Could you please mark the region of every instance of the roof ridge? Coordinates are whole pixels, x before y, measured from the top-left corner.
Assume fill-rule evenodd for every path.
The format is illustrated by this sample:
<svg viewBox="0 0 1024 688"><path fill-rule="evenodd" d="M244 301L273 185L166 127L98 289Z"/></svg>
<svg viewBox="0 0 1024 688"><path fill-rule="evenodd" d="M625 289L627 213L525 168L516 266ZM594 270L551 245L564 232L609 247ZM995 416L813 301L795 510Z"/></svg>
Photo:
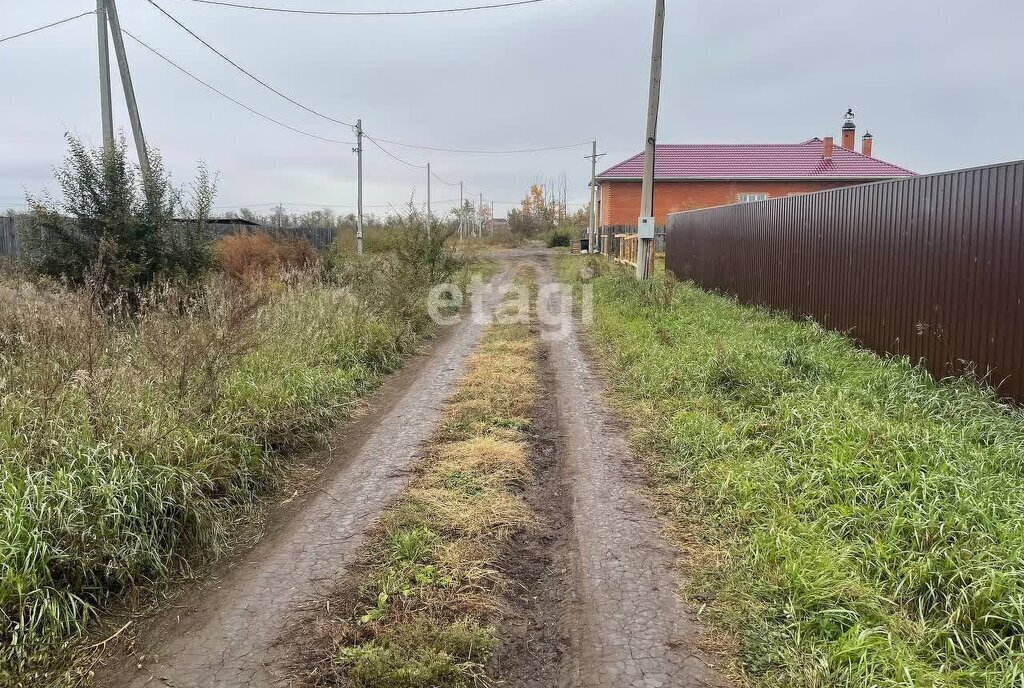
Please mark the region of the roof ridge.
<svg viewBox="0 0 1024 688"><path fill-rule="evenodd" d="M916 176L916 173L906 168L876 157L864 155L864 154L853 149L848 149L841 146L836 146L837 149L840 149L856 155L861 158L875 162L884 164Z"/></svg>
<svg viewBox="0 0 1024 688"><path fill-rule="evenodd" d="M806 141L795 143L772 142L770 143L659 143L655 146L696 147L706 146L715 147L721 147L732 146L737 147L748 146L771 146L775 147L792 146L803 146L820 139L813 138ZM644 154L641 151L640 155Z"/></svg>

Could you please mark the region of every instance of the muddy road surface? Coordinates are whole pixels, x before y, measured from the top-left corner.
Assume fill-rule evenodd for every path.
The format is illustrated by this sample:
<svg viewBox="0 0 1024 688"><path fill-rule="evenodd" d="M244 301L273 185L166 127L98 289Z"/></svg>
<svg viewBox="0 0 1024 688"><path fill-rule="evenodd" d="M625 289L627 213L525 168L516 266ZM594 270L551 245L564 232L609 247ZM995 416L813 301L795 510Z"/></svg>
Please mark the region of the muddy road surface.
<svg viewBox="0 0 1024 688"><path fill-rule="evenodd" d="M603 385L581 343L578 321L567 311L565 299L557 298L538 305L543 320L549 320L544 336L547 356L554 374L552 395L560 429L556 445L571 494L571 549L568 586L573 592L567 608L571 649L563 685L590 688L681 688L728 685L717 673L710 659L698 647L700 625L676 594L680 581L676 564L677 552L664 537L652 507L640 493L642 480L630 459L626 425L609 410L603 399ZM534 258L539 265L538 284L553 282L550 252Z"/></svg>
<svg viewBox="0 0 1024 688"><path fill-rule="evenodd" d="M97 671L99 685L113 688L166 686L176 688L232 688L292 685L289 666L293 651L282 638L288 628L294 626L355 559L365 534L385 507L395 500L407 483L409 467L422 443L436 427L441 409L460 376L466 357L475 349L484 328L483 318L465 317L441 336L431 348L386 382L369 401L370 412L341 428L330 440L331 456L317 487L302 504L270 516L267 533L255 547L237 559L222 577L183 597L176 606L165 609L143 627L129 656L113 657L106 668ZM512 259L506 256L495 284L509 280ZM499 301L493 289L486 298L485 309L493 309Z"/></svg>
<svg viewBox="0 0 1024 688"><path fill-rule="evenodd" d="M584 348L578 323L565 297L539 302L543 345L541 373L543 403L535 429L539 482L527 496L547 524L512 541L504 569L514 585L501 631L503 640L492 667L499 685L518 688L682 688L728 685L699 647L700 623L678 596L677 552L663 536L653 508L642 495L642 479L629 454L626 425L605 406L602 382ZM486 318L465 317L370 398L370 412L346 424L332 438L330 456L313 492L271 515L266 535L217 579L184 596L182 606L168 608L144 625L129 654L124 651L99 672L99 685L109 687L232 688L298 686L296 628L317 615L314 607L360 574L356 566L368 530L407 485L412 461L437 425L441 411L486 325ZM518 265L535 265L540 290L554 281L551 251L520 250L501 253L502 270L494 283L507 284ZM490 290L483 311L493 313L503 294Z"/></svg>

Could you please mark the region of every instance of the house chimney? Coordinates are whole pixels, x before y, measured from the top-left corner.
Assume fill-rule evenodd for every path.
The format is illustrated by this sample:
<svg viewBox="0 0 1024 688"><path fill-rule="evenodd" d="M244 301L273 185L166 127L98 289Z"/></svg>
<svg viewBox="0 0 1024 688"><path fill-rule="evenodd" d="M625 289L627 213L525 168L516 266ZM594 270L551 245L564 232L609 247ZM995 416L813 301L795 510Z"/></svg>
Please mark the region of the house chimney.
<svg viewBox="0 0 1024 688"><path fill-rule="evenodd" d="M844 116L845 122L842 128L842 147L849 150L855 150L855 138L856 128L853 121L854 115L852 108L848 110Z"/></svg>
<svg viewBox="0 0 1024 688"><path fill-rule="evenodd" d="M862 154L867 157L871 157L872 153L872 145L873 137L870 132L866 132L862 138Z"/></svg>
<svg viewBox="0 0 1024 688"><path fill-rule="evenodd" d="M830 160L833 156L834 141L833 137L829 136L824 138L823 145L823 152L822 157L826 160Z"/></svg>

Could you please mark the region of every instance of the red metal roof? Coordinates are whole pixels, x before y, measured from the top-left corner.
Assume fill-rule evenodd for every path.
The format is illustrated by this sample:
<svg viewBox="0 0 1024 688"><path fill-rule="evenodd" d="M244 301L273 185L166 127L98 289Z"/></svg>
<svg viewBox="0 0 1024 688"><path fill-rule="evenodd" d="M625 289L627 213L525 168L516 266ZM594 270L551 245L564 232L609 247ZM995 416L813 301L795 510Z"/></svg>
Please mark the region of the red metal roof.
<svg viewBox="0 0 1024 688"><path fill-rule="evenodd" d="M836 142L831 160L822 159L823 145L822 139L814 138L797 144L660 144L656 146L655 177L661 179L876 179L915 176L910 170L842 148ZM638 179L642 177L644 156L642 152L597 175L601 180Z"/></svg>

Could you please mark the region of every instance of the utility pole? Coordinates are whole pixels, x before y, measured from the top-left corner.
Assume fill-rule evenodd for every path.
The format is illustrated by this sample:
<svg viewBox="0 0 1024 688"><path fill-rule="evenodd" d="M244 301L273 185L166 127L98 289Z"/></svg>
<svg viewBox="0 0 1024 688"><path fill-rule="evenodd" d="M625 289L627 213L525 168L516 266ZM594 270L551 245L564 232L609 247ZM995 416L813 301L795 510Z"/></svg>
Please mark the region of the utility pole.
<svg viewBox="0 0 1024 688"><path fill-rule="evenodd" d="M655 17L650 76L649 102L645 150L644 170L641 200L641 214L638 224L638 242L636 275L638 279L647 279L650 275L650 268L653 261L654 229L654 178L657 123L659 111L662 64L662 54L665 14L665 0L656 0Z"/></svg>
<svg viewBox="0 0 1024 688"><path fill-rule="evenodd" d="M493 237L495 227L494 218L495 220L494 207L494 203L492 200L490 206L491 214L490 212L491 224L491 234Z"/></svg>
<svg viewBox="0 0 1024 688"><path fill-rule="evenodd" d="M432 218L431 201L431 166L429 162L426 164L427 176L427 211L428 233L429 231L429 226Z"/></svg>
<svg viewBox="0 0 1024 688"><path fill-rule="evenodd" d="M115 0L103 0L106 6L106 12L110 25L117 60L140 165L143 173L144 183L149 180L151 173L150 163L131 77Z"/></svg>
<svg viewBox="0 0 1024 688"><path fill-rule="evenodd" d="M596 245L597 224L596 191L596 163L598 158L604 156L604 153L598 154L597 149L597 140L592 142L592 154L586 157L590 159L592 163L592 173L590 185L590 213L588 235L588 252L594 253Z"/></svg>
<svg viewBox="0 0 1024 688"><path fill-rule="evenodd" d="M108 30L106 6L104 0L97 0L97 22L99 66L100 97L104 153L109 154L114 148L114 131L112 113L112 101L110 77L109 48Z"/></svg>
<svg viewBox="0 0 1024 688"><path fill-rule="evenodd" d="M479 204L478 209L479 221L478 236L482 238L484 221L483 216L483 195L481 192L479 195Z"/></svg>
<svg viewBox="0 0 1024 688"><path fill-rule="evenodd" d="M363 254L363 142L363 131L361 123L361 119L358 119L355 127L357 140L357 147L352 150L357 153L357 221L356 242L357 254Z"/></svg>
<svg viewBox="0 0 1024 688"><path fill-rule="evenodd" d="M461 241L464 237L465 221L464 194L464 182L460 181L460 192L459 215L459 237Z"/></svg>

